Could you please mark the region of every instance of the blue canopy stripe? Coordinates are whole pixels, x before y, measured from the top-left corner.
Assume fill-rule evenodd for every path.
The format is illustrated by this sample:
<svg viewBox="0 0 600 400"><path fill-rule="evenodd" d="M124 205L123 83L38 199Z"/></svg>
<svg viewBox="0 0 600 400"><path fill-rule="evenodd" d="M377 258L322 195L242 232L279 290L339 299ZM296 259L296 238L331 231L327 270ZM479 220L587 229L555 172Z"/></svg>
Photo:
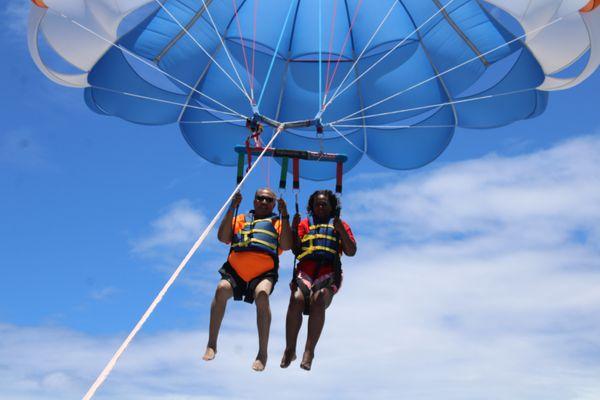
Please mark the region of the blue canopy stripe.
<svg viewBox="0 0 600 400"><path fill-rule="evenodd" d="M374 63L367 70L362 73L348 85L342 89L344 83L348 76L346 76L324 108L329 107L334 100L355 84L368 73L374 69L378 64L384 60L396 50L403 45L414 35L428 23L441 13L443 10L455 0L450 0L449 3L433 14L424 22L420 26L415 28L409 35L404 38L397 44ZM373 36L373 39L387 19L393 9L392 7ZM368 47L365 48L355 63L359 62ZM394 2L393 6L399 3Z"/></svg>
<svg viewBox="0 0 600 400"><path fill-rule="evenodd" d="M236 68L232 61L227 48L215 25L215 32L219 39L230 61L236 76L239 82L239 86L235 81L231 75L217 62L216 62L212 56L205 48L189 31L171 11L159 0L154 0L160 7L178 26L185 34L188 37L207 55L210 59L226 76L231 82L235 86L247 97L250 102L252 102L247 92ZM204 0L202 0L204 7L214 27L214 22L210 13L210 11Z"/></svg>
<svg viewBox="0 0 600 400"><path fill-rule="evenodd" d="M242 87L246 96L252 105L254 99L250 96L246 90L238 71L234 64L227 46L223 39L223 37L220 33L216 25L209 8L206 5L206 1L202 0L204 6L208 15L212 25L215 33L219 39L223 48L232 67ZM242 0L239 7L238 6L235 0L233 1L234 9L234 14L236 19L239 25L238 10L243 7L247 0ZM248 67L246 59L245 50L245 46L242 39L242 49L244 53L244 59L246 62L246 71L248 71ZM250 84L250 79L247 83Z"/></svg>
<svg viewBox="0 0 600 400"><path fill-rule="evenodd" d="M113 42L84 25L70 18L63 14L58 14L58 15L103 41L111 45L113 49L117 49L143 63L148 67L187 87L186 84L168 73L146 59L134 53L118 43ZM208 99L214 103L235 114L243 117L243 115L239 113L215 99L197 90L198 94ZM89 78L91 86L94 86L91 81L91 77L97 65L101 63L103 59L101 59L92 70ZM85 95L88 100L92 98L91 94L88 89L88 93ZM103 58L110 56L111 51L109 50ZM197 91L190 87L189 88L195 91ZM97 86L102 87L102 85L98 85Z"/></svg>
<svg viewBox="0 0 600 400"><path fill-rule="evenodd" d="M395 93L392 95L385 98L362 109L348 115L337 121L344 121L345 119L380 105L417 88L424 84L448 74L477 60L480 60L480 57L490 54L509 46L514 43L519 42L528 35L547 28L552 25L553 25L567 17L569 15L560 17L554 19L548 23L544 24L510 40L507 42L499 45L483 53L477 55L465 61L446 70L412 86ZM537 68L541 69L538 64Z"/></svg>
<svg viewBox="0 0 600 400"><path fill-rule="evenodd" d="M270 77L273 70L273 67L280 47L282 40L284 34L289 21L292 9L294 4L294 0L290 0L290 3L283 26L276 45L270 65L265 78L265 81L262 88L257 105L257 109L259 108L261 103ZM300 0L297 0L297 7L299 6Z"/></svg>

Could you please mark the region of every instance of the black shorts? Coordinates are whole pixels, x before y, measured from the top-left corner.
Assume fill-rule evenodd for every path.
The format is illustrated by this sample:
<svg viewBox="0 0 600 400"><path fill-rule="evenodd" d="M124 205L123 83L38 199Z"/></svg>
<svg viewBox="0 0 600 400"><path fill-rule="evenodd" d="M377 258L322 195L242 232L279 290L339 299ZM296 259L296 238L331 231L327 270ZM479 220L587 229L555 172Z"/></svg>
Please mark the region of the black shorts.
<svg viewBox="0 0 600 400"><path fill-rule="evenodd" d="M265 279L267 279L272 282L271 294L278 279L278 272L276 267L247 282L240 277L229 263L230 262L225 262L219 270L222 278L230 283L233 289L234 300L238 301L242 300L251 304L254 302L254 292L259 283Z"/></svg>

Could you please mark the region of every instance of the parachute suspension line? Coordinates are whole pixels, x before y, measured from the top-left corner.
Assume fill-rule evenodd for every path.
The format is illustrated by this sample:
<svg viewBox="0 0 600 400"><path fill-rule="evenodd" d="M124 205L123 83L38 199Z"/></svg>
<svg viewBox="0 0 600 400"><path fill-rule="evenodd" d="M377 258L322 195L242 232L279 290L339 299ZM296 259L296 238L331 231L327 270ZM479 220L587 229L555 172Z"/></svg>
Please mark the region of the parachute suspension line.
<svg viewBox="0 0 600 400"><path fill-rule="evenodd" d="M386 129L390 130L395 129L408 129L408 128L412 129L433 128L448 128L455 127L455 125L367 125L363 124L363 125L358 124L352 125L338 124L337 127L344 128L370 128L381 129L385 130Z"/></svg>
<svg viewBox="0 0 600 400"><path fill-rule="evenodd" d="M180 21L168 10L160 0L154 0L160 7L185 33L197 46L201 50L206 54L209 58L229 79L242 93L251 103L250 98L245 88L237 70L230 56L227 48L212 19L209 9L204 0L202 0L205 9L213 25L215 31L220 40L224 50L234 70L239 82L239 86L231 76L216 60L198 41Z"/></svg>
<svg viewBox="0 0 600 400"><path fill-rule="evenodd" d="M332 58L333 45L333 41L335 32L335 28L337 12L338 0L334 0L333 7L332 19L330 25L331 27L329 36L328 57L326 73L325 86L325 93L323 98L323 103L318 105L321 110L322 104L324 103L327 90L329 83L331 62Z"/></svg>
<svg viewBox="0 0 600 400"><path fill-rule="evenodd" d="M295 215L299 215L299 193L300 189L299 170L299 159L294 157L292 166L293 170L293 188L295 203ZM295 279L297 275L297 257L294 253L293 272L293 279Z"/></svg>
<svg viewBox="0 0 600 400"><path fill-rule="evenodd" d="M326 109L327 96L332 86L344 52L348 42L351 37L352 30L360 9L363 3L363 0L359 0L355 9L353 17L349 24L349 28L347 32L335 65L335 67L331 77L327 82L326 85L325 93L321 107L321 113ZM398 4L394 2L390 11ZM350 69L351 72L354 65ZM373 40L374 36L370 39ZM365 48L368 47L368 43Z"/></svg>
<svg viewBox="0 0 600 400"><path fill-rule="evenodd" d="M229 120L217 120L197 121L179 121L180 124L213 124L234 123L243 122L246 120L242 119L233 119Z"/></svg>
<svg viewBox="0 0 600 400"><path fill-rule="evenodd" d="M296 0L290 0L290 4L283 26L279 36L275 51L274 51L264 83L262 87L258 102L256 106L257 110L259 108L261 103L267 86L270 78L275 61L277 57L282 40L290 18L294 3L298 4Z"/></svg>
<svg viewBox="0 0 600 400"><path fill-rule="evenodd" d="M127 96L141 99L151 101L168 104L174 105L206 111L228 115L233 116L238 116L240 115L230 112L217 110L212 108L191 105L172 101L133 93L106 88L99 86L92 85L88 87L95 89L106 91ZM242 121L246 119L241 120L237 120L222 121L225 122L238 121Z"/></svg>
<svg viewBox="0 0 600 400"><path fill-rule="evenodd" d="M317 111L320 111L321 107L322 91L322 0L319 0L318 3L318 92Z"/></svg>
<svg viewBox="0 0 600 400"><path fill-rule="evenodd" d="M336 96L337 93L341 87L346 81L368 48L391 14L394 9L399 3L395 0L392 5L374 32L369 39L367 43L364 47L358 58L354 61L352 65L342 80L342 81L334 93L332 98ZM353 24L356 18L358 11L362 3L362 2L358 3L352 21L349 26L350 28L348 32L347 36L345 40L346 41L350 33ZM328 89L326 92L325 97L323 103L323 111L330 105L327 101ZM341 54L343 54L343 48L337 61L336 68L339 63L341 59ZM333 84L334 79L332 78L328 84L329 89ZM346 0L346 8L348 6Z"/></svg>
<svg viewBox="0 0 600 400"><path fill-rule="evenodd" d="M250 88L250 101L252 106L254 102L254 97L252 85L252 80L250 76L250 70L247 56L246 54L245 43L243 38L241 25L239 17L237 2L236 0L232 0L233 5L234 9L234 15L238 29L242 50L247 77Z"/></svg>
<svg viewBox="0 0 600 400"><path fill-rule="evenodd" d="M360 85L356 85L356 90L357 98L359 102L360 108L364 108L364 98L361 87ZM368 144L368 140L367 129L363 128L363 143L362 154L367 153ZM356 59L357 54L356 51L356 44L354 39L354 35L351 31L351 39L352 59ZM347 20L350 21L350 14L349 10L348 1L344 0L346 15ZM352 69L356 77L360 73L356 64L353 65Z"/></svg>
<svg viewBox="0 0 600 400"><path fill-rule="evenodd" d="M342 138L346 141L353 147L357 150L362 154L364 154L364 149L359 148L359 147L346 137L347 136L343 134L332 124L328 125ZM342 127L341 124L340 127Z"/></svg>
<svg viewBox="0 0 600 400"><path fill-rule="evenodd" d="M574 11L557 18L550 22L529 31L511 40L492 49L465 61L457 65L409 87L385 98L351 114L348 114L339 120L345 120L358 114L368 110L403 94L421 86L435 79L437 79L445 75L474 61L479 60L481 56L485 56L511 44L524 38L528 35L547 28L579 11Z"/></svg>
<svg viewBox="0 0 600 400"><path fill-rule="evenodd" d="M440 107L484 100L505 96L535 91L538 89L536 88L531 88L518 90L481 96L449 101L447 102L402 109L398 110L373 114L356 117L341 119L330 123L330 125L334 125L341 126L340 123L343 122L355 121L365 119L391 115L415 111L424 110Z"/></svg>
<svg viewBox="0 0 600 400"><path fill-rule="evenodd" d="M344 93L361 79L365 75L375 68L380 63L392 54L397 49L403 45L416 33L433 19L441 13L444 12L447 7L452 4L455 0L451 0L438 10L418 27L417 27L408 35L404 38L396 45L388 51L374 63L350 83L342 89L343 83L339 85L336 91L329 101L325 106L325 108L329 107L333 101ZM356 62L360 59L368 47L366 45ZM349 72L346 77L346 79L349 75ZM393 3L397 4L398 2Z"/></svg>
<svg viewBox="0 0 600 400"><path fill-rule="evenodd" d="M254 0L253 19L253 41L252 50L251 73L251 96L254 102L254 91L255 69L255 65L256 43L257 19L258 9L259 0Z"/></svg>
<svg viewBox="0 0 600 400"><path fill-rule="evenodd" d="M94 31L69 17L64 14L48 8L48 12L52 12L65 19L89 33L125 53L130 55L139 61L163 74L164 75L186 87L236 115L242 118L247 118L244 115L234 110L208 95L200 91L181 80L163 70L156 65L125 48L113 42Z"/></svg>
<svg viewBox="0 0 600 400"><path fill-rule="evenodd" d="M257 158L256 162L248 171L227 199L209 224L205 229L189 251L183 260L156 297L150 305L136 325L105 367L83 398L83 400L90 400L109 375L118 360L147 320L169 289L173 284L194 254L206 238L220 217L232 200L234 196L241 188L246 180L271 146L275 140L284 129L284 125L280 125L275 132L267 145Z"/></svg>

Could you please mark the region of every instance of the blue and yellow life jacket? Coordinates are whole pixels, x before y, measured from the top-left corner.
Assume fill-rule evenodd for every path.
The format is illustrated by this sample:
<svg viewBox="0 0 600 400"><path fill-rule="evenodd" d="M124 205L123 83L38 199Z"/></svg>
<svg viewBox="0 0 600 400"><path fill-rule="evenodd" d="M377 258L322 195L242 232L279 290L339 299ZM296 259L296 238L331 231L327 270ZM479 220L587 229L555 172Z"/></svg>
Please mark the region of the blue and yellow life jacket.
<svg viewBox="0 0 600 400"><path fill-rule="evenodd" d="M277 258L277 253L279 245L278 240L279 235L274 225L274 221L278 218L276 214L272 214L266 218L262 219L254 219L254 212L252 211L245 215L245 221L243 229L234 234L231 247L232 251L238 252L247 251L258 251L265 252Z"/></svg>
<svg viewBox="0 0 600 400"><path fill-rule="evenodd" d="M309 217L309 232L301 238L301 247L302 253L296 258L300 261L304 259L313 259L321 261L328 261L339 260L340 238L332 223L322 224L315 224L312 218Z"/></svg>

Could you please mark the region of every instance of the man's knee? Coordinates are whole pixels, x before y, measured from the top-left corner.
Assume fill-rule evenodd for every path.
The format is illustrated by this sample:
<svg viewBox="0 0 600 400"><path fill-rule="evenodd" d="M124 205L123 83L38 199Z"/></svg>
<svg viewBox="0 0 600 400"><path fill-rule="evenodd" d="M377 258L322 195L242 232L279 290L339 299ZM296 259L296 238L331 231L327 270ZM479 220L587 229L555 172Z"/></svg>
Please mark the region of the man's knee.
<svg viewBox="0 0 600 400"><path fill-rule="evenodd" d="M221 301L225 301L229 299L232 295L233 294L233 290L231 285L228 281L224 280L221 280L218 284L216 289L215 296L216 299Z"/></svg>
<svg viewBox="0 0 600 400"><path fill-rule="evenodd" d="M257 307L268 307L269 305L269 294L266 290L262 289L255 291L255 302Z"/></svg>

